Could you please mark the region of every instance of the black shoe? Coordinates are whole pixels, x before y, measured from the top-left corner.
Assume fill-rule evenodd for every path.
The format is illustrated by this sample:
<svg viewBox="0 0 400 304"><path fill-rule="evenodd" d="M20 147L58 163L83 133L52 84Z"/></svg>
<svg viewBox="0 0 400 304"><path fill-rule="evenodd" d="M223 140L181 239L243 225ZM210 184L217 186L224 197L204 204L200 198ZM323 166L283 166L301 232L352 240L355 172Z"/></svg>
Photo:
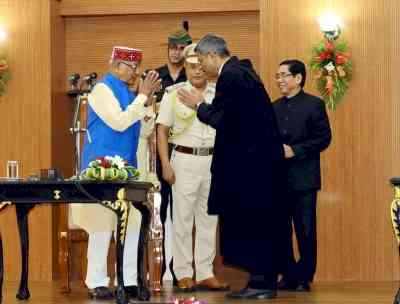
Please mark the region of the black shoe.
<svg viewBox="0 0 400 304"><path fill-rule="evenodd" d="M130 298L137 298L138 294L138 287L136 285L132 285L130 286L125 286L124 288L126 295Z"/></svg>
<svg viewBox="0 0 400 304"><path fill-rule="evenodd" d="M299 281L297 285L295 291L300 292L310 292L311 288L310 287L310 283L307 281Z"/></svg>
<svg viewBox="0 0 400 304"><path fill-rule="evenodd" d="M107 287L101 286L102 287L97 287L93 289L89 290L89 298L94 299L103 300L107 300L114 299L115 297L113 292Z"/></svg>
<svg viewBox="0 0 400 304"><path fill-rule="evenodd" d="M248 288L248 287L241 290L232 292L226 294L226 297L232 299L271 299L276 297L277 295L277 291L273 289L258 289Z"/></svg>
<svg viewBox="0 0 400 304"><path fill-rule="evenodd" d="M277 286L278 290L292 290L290 291L296 290L298 283L294 281L290 281L283 278L277 283Z"/></svg>

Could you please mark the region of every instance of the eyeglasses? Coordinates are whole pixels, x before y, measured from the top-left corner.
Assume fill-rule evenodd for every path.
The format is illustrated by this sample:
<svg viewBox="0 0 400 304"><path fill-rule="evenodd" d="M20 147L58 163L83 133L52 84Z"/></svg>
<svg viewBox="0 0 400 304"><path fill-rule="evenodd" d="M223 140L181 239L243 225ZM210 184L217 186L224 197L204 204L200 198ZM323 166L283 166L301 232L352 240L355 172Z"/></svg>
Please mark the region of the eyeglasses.
<svg viewBox="0 0 400 304"><path fill-rule="evenodd" d="M289 73L281 73L279 74L275 74L275 80L279 81L278 80L286 78L290 76L293 76L293 74Z"/></svg>
<svg viewBox="0 0 400 304"><path fill-rule="evenodd" d="M121 63L127 66L134 72L136 71L137 67L137 65L132 65L122 61L119 63Z"/></svg>

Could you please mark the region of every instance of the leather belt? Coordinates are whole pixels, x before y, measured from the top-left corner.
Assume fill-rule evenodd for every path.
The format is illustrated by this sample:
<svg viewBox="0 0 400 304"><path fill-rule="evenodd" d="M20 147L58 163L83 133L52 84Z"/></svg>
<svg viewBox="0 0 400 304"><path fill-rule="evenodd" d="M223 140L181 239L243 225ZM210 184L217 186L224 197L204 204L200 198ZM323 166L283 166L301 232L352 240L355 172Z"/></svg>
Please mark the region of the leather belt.
<svg viewBox="0 0 400 304"><path fill-rule="evenodd" d="M178 145L177 145L173 148L177 151L182 153L195 155L198 156L205 156L212 155L214 150L213 147L201 147L197 148L189 147Z"/></svg>

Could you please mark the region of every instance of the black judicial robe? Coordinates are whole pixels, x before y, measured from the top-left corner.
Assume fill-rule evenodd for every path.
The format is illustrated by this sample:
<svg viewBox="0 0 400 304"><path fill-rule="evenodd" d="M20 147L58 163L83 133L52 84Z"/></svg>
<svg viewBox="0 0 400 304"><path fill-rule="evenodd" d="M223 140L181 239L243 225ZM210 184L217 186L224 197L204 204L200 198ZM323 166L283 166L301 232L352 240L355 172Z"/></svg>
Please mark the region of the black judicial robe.
<svg viewBox="0 0 400 304"><path fill-rule="evenodd" d="M232 57L224 65L216 85L216 95L211 105L201 104L197 113L199 120L215 128L216 136L211 169L212 176L210 193L208 201L208 214L219 215L220 221L220 242L221 253L224 258L224 263L245 269L250 272L263 274L275 270L277 266L277 259L280 254L282 225L286 223L284 208L280 203L280 198L283 194L283 168L284 152L275 116L270 99L261 80L254 70L249 60L242 60Z"/></svg>

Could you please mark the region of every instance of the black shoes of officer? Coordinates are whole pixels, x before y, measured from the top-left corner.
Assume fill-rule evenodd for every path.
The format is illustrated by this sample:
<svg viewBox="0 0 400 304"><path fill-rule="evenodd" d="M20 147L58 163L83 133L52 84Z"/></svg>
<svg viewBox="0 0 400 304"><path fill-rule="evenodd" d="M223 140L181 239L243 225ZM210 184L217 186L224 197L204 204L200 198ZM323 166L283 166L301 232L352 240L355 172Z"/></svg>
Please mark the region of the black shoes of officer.
<svg viewBox="0 0 400 304"><path fill-rule="evenodd" d="M126 286L124 287L126 295L130 298L137 298L138 294L138 287L136 285L132 285L130 286Z"/></svg>
<svg viewBox="0 0 400 304"><path fill-rule="evenodd" d="M227 298L234 299L271 299L276 297L278 292L274 289L255 289L247 287L238 291L234 291L227 294L226 295Z"/></svg>
<svg viewBox="0 0 400 304"><path fill-rule="evenodd" d="M89 290L89 298L93 299L102 300L107 300L114 299L114 294L108 287L102 286L101 287L97 287Z"/></svg>

